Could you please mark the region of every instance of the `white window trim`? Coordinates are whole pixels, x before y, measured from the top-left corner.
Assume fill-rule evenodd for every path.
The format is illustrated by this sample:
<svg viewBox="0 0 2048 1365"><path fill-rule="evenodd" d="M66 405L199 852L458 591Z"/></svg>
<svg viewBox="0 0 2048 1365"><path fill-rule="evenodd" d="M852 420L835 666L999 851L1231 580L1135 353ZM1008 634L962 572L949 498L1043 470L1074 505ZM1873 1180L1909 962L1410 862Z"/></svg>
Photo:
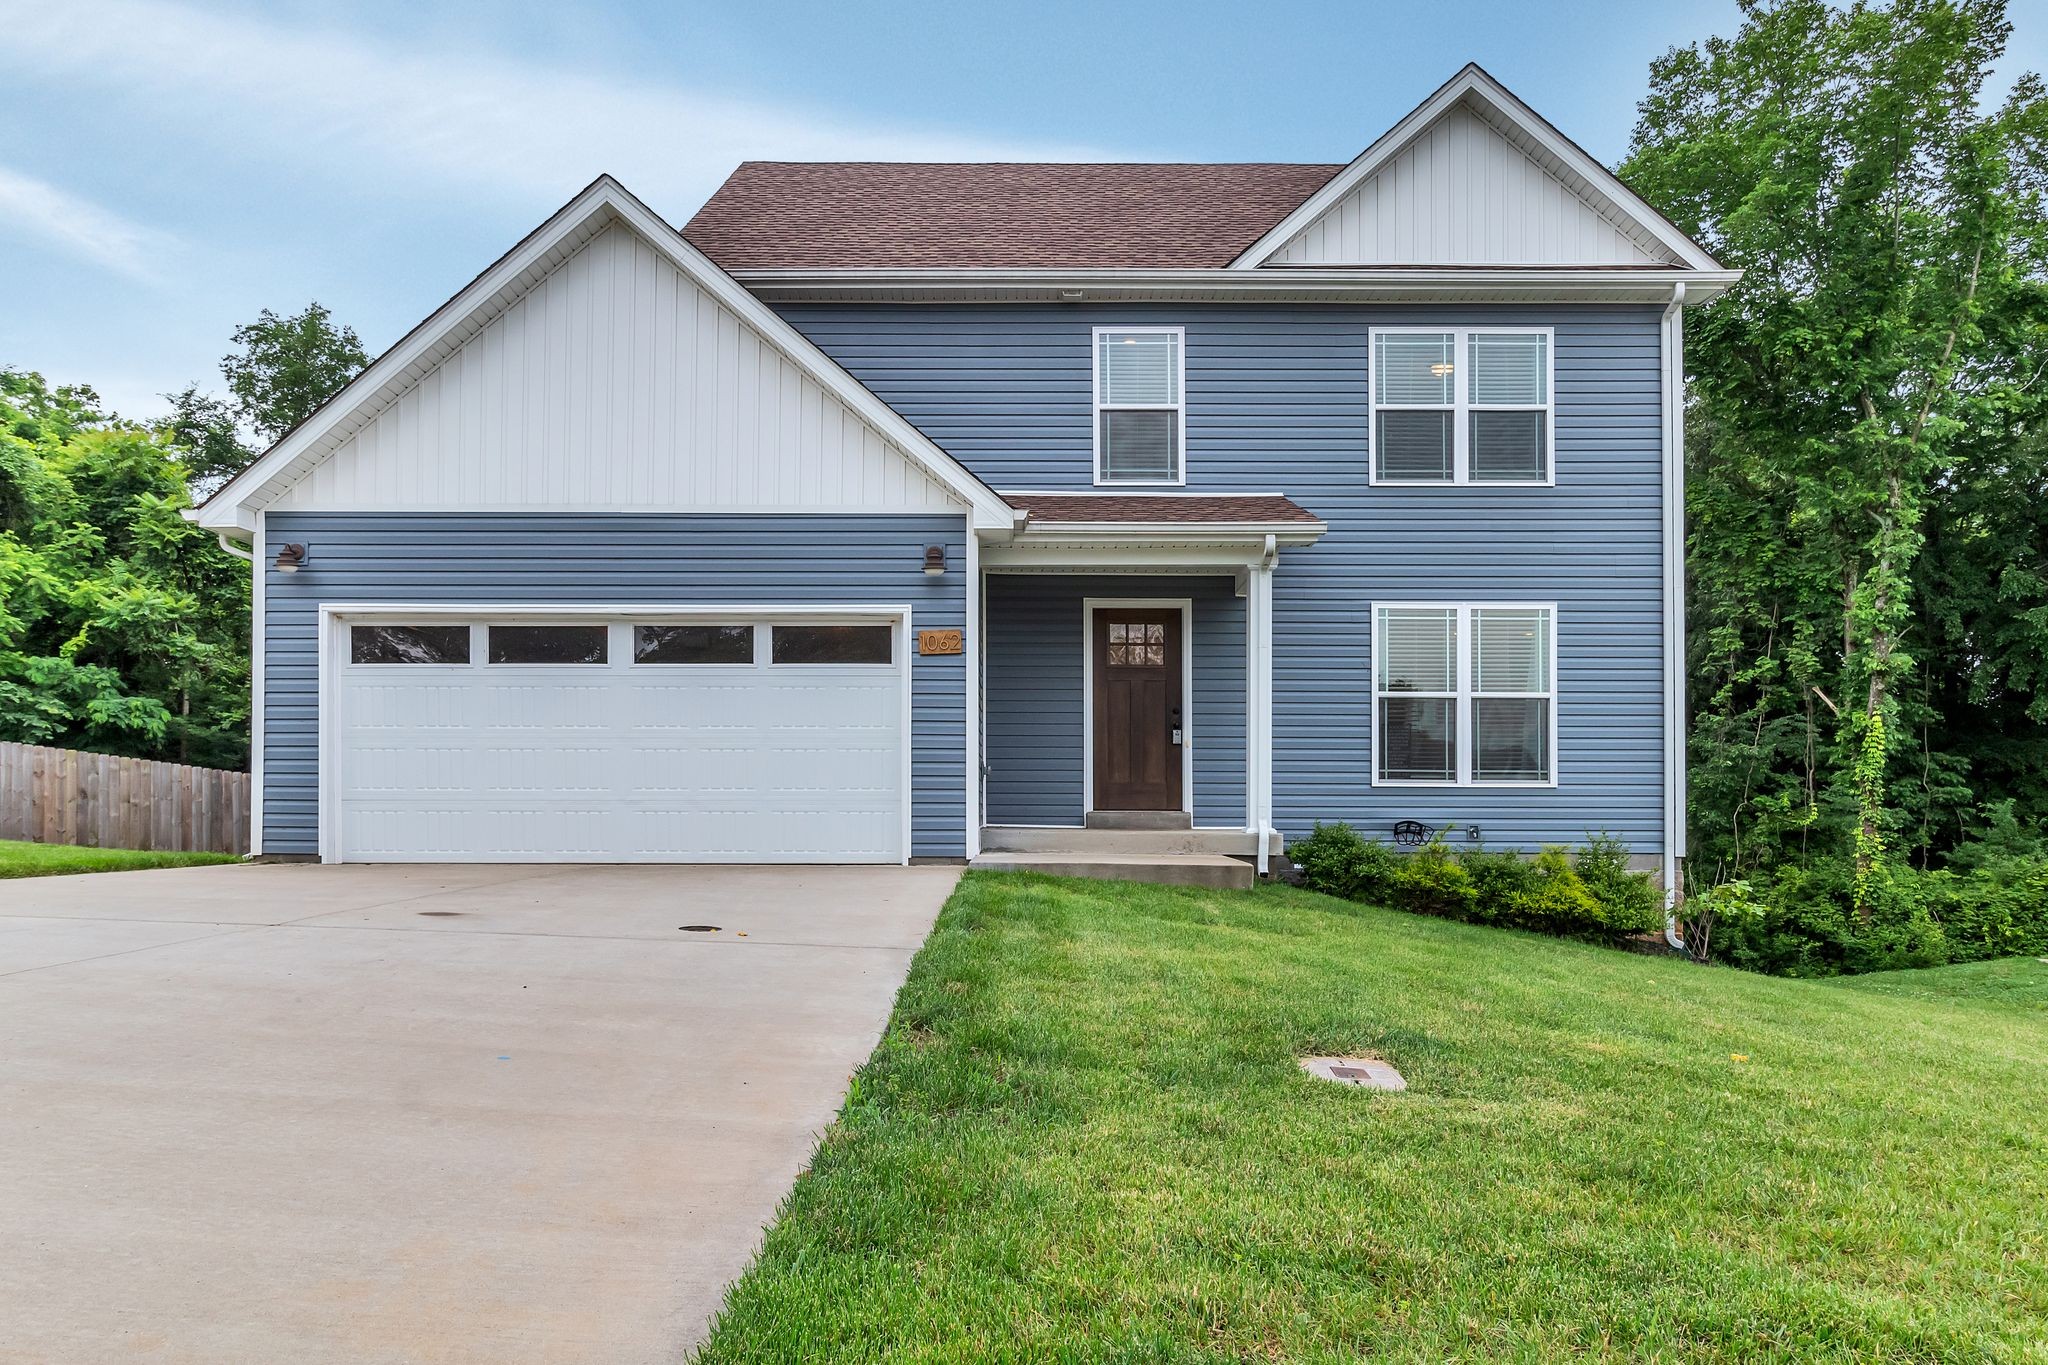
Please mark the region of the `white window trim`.
<svg viewBox="0 0 2048 1365"><path fill-rule="evenodd" d="M1391 601L1371 603L1371 786L1392 788L1557 789L1561 760L1558 743L1562 690L1557 644L1559 631L1557 604L1543 601L1444 602ZM1449 782L1382 778L1377 765L1381 748L1379 671L1382 658L1382 611L1452 611L1456 612L1453 695L1457 733L1456 762L1457 780ZM1479 781L1472 778L1472 704L1474 696L1544 698L1550 701L1548 728L1549 775L1545 781ZM1471 613L1486 610L1545 610L1549 624L1548 692L1474 694L1473 687ZM1443 693L1402 694L1440 697Z"/></svg>
<svg viewBox="0 0 2048 1365"><path fill-rule="evenodd" d="M1186 426L1187 395L1186 374L1187 345L1184 326L1133 325L1129 326L1097 326L1092 329L1090 341L1092 403L1090 417L1093 484L1098 487L1118 488L1179 487L1186 485L1188 461ZM1177 367L1176 386L1179 402L1171 404L1115 404L1111 410L1177 411L1177 477L1169 480L1108 479L1103 477L1101 431L1101 415L1105 407L1101 361L1102 337L1106 335L1134 334L1174 335L1177 339L1176 356Z"/></svg>
<svg viewBox="0 0 2048 1365"><path fill-rule="evenodd" d="M1370 400L1366 451L1369 486L1442 488L1448 486L1474 486L1490 488L1555 487L1557 463L1556 390L1556 344L1553 326L1472 326L1415 324L1370 327L1367 363ZM1442 405L1381 403L1377 360L1382 335L1453 335L1454 372L1453 399L1453 468L1450 480L1384 478L1378 475L1376 453L1377 415L1382 411L1444 411ZM1469 414L1474 411L1534 411L1538 405L1471 403L1469 341L1476 336L1541 334L1545 339L1545 403L1541 405L1546 427L1545 478L1538 480L1472 479Z"/></svg>

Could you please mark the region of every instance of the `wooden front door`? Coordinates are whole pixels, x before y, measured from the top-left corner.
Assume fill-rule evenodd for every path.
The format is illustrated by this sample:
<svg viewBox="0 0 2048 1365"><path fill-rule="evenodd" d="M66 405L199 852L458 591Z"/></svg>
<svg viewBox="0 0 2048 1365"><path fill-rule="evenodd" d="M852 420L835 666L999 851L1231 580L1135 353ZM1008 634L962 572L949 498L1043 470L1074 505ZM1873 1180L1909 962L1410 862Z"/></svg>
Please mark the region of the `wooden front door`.
<svg viewBox="0 0 2048 1365"><path fill-rule="evenodd" d="M1183 676L1180 610L1100 607L1094 611L1092 628L1094 769L1093 804L1096 810L1180 810L1183 806Z"/></svg>

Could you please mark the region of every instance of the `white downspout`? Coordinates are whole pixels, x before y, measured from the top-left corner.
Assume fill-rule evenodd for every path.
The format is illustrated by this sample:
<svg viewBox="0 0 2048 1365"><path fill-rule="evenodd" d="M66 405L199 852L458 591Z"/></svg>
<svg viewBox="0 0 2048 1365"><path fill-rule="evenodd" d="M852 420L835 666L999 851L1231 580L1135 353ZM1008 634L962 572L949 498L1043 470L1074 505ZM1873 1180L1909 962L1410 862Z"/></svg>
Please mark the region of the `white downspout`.
<svg viewBox="0 0 2048 1365"><path fill-rule="evenodd" d="M256 560L253 551L241 547L230 540L225 532L217 532L217 539L222 550L253 565Z"/></svg>
<svg viewBox="0 0 2048 1365"><path fill-rule="evenodd" d="M1679 864L1685 853L1685 556L1683 312L1687 286L1679 281L1661 318L1662 367L1664 552L1663 556L1665 713L1663 874L1666 914L1665 939L1672 948L1683 951L1685 946L1677 921Z"/></svg>

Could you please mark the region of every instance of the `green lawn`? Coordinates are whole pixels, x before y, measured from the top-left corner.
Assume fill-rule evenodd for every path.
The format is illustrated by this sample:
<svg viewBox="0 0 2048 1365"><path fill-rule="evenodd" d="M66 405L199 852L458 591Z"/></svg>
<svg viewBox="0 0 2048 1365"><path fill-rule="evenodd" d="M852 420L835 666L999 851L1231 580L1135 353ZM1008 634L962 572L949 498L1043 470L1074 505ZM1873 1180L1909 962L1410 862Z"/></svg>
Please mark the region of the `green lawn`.
<svg viewBox="0 0 2048 1365"><path fill-rule="evenodd" d="M134 850L106 849L0 840L0 879L65 874L113 871L232 862L239 861L232 855L213 853L151 852Z"/></svg>
<svg viewBox="0 0 2048 1365"><path fill-rule="evenodd" d="M2048 968L2029 959L1894 982L1798 983L1353 906L1289 888L1222 893L970 873L916 962L888 1033L703 1348L704 1361L1350 1361L1358 1359L2044 1360L2048 1355L2048 1019L2036 1007ZM1296 1054L1360 1049L1384 1055L1411 1081L1405 1096L1346 1090L1300 1075Z"/></svg>

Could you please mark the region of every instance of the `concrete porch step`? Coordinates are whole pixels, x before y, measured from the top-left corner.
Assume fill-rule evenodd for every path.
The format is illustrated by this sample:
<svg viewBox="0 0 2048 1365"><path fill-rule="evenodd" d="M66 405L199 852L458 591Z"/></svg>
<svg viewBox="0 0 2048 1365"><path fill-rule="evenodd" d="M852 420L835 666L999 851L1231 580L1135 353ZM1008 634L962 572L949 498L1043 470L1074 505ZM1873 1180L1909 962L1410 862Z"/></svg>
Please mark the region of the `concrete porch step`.
<svg viewBox="0 0 2048 1365"><path fill-rule="evenodd" d="M1140 810L1136 811L1096 810L1085 814L1085 824L1088 829L1129 831L1146 830L1186 830L1192 827L1192 817L1185 811Z"/></svg>
<svg viewBox="0 0 2048 1365"><path fill-rule="evenodd" d="M989 825L982 828L980 848L986 852L1001 852L1082 855L1149 855L1216 854L1244 858L1256 857L1257 837L1247 830L1226 828L1121 830L1093 828ZM1281 842L1276 834L1271 841L1270 851L1278 857Z"/></svg>
<svg viewBox="0 0 2048 1365"><path fill-rule="evenodd" d="M1154 854L988 852L970 860L970 868L999 871L1029 871L1049 875L1229 889L1250 889L1256 877L1252 864L1219 854L1196 853Z"/></svg>

